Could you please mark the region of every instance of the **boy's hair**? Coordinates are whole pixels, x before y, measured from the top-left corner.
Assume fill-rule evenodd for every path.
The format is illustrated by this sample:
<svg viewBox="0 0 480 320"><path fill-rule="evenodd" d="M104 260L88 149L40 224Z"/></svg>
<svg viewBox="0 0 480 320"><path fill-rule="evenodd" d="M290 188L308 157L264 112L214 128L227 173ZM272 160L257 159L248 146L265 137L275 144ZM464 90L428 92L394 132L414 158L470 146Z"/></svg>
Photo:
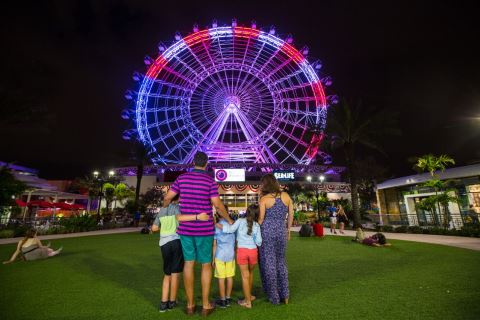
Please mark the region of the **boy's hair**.
<svg viewBox="0 0 480 320"><path fill-rule="evenodd" d="M217 222L218 221L223 218L220 214L219 215L217 211L215 214L215 218ZM225 208L228 215L230 216L229 211L229 209L227 205L224 205Z"/></svg>
<svg viewBox="0 0 480 320"><path fill-rule="evenodd" d="M177 201L179 200L180 196L180 194L176 194L171 200L172 202Z"/></svg>
<svg viewBox="0 0 480 320"><path fill-rule="evenodd" d="M250 235L251 235L253 227L254 222L258 221L259 211L259 207L257 204L253 204L249 206L246 211L246 217L248 229L247 234Z"/></svg>

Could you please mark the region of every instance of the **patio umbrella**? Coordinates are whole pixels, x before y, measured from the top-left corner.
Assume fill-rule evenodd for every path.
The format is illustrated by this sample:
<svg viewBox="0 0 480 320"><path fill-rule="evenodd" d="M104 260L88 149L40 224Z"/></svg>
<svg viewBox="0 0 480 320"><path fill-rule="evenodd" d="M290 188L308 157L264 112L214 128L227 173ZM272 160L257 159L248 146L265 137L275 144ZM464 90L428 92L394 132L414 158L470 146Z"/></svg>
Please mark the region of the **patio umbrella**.
<svg viewBox="0 0 480 320"><path fill-rule="evenodd" d="M34 200L27 203L27 206L36 206L42 208L50 208L54 207L53 203L47 202L48 201L38 200Z"/></svg>
<svg viewBox="0 0 480 320"><path fill-rule="evenodd" d="M64 202L60 202L52 204L57 208L59 208L63 210L70 210L74 209L72 205Z"/></svg>
<svg viewBox="0 0 480 320"><path fill-rule="evenodd" d="M15 204L16 202L17 206L22 207L26 207L27 205L27 203L22 201L23 200L15 199Z"/></svg>

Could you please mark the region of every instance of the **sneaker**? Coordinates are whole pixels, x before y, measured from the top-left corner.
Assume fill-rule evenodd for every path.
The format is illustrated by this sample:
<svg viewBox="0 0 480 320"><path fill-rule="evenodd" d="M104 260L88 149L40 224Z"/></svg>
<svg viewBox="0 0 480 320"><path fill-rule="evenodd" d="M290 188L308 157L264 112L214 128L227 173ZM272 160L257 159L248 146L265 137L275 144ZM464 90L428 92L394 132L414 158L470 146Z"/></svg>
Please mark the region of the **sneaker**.
<svg viewBox="0 0 480 320"><path fill-rule="evenodd" d="M226 298L225 302L226 300L226 305L227 307L231 306L232 300L232 298Z"/></svg>
<svg viewBox="0 0 480 320"><path fill-rule="evenodd" d="M217 299L215 302L216 306L220 307L221 308L225 308L227 307L227 303L225 299Z"/></svg>
<svg viewBox="0 0 480 320"><path fill-rule="evenodd" d="M168 304L168 309L174 309L178 305L176 301L169 301Z"/></svg>
<svg viewBox="0 0 480 320"><path fill-rule="evenodd" d="M169 308L169 303L168 301L166 302L161 302L160 306L159 307L159 312L163 312L162 313L167 311Z"/></svg>

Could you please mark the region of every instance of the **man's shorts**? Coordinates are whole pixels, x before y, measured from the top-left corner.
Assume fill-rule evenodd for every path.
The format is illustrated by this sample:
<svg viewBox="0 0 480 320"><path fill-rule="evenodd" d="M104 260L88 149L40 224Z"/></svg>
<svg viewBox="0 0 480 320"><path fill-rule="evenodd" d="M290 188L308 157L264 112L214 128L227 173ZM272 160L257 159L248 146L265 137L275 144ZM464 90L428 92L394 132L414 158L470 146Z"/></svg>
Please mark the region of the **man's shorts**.
<svg viewBox="0 0 480 320"><path fill-rule="evenodd" d="M162 252L164 275L170 275L173 273L180 273L183 271L184 261L180 240L176 239L165 244L160 247Z"/></svg>
<svg viewBox="0 0 480 320"><path fill-rule="evenodd" d="M252 265L257 264L258 258L258 252L257 248L253 249L242 248L238 248L237 251L237 263L240 265Z"/></svg>
<svg viewBox="0 0 480 320"><path fill-rule="evenodd" d="M215 260L215 270L214 274L216 278L227 278L234 277L235 275L235 260L233 260L226 262L216 259Z"/></svg>
<svg viewBox="0 0 480 320"><path fill-rule="evenodd" d="M213 236L190 236L180 235L180 238L183 251L183 254L185 261L195 261L202 264L211 263L212 259Z"/></svg>

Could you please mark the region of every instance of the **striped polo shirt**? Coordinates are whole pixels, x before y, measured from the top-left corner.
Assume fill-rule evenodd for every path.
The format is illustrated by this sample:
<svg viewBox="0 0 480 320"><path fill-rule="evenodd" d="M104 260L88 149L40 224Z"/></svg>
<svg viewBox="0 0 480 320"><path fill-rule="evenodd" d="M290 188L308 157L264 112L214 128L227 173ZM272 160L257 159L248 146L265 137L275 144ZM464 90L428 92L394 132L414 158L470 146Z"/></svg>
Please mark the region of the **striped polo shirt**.
<svg viewBox="0 0 480 320"><path fill-rule="evenodd" d="M195 215L206 211L210 216L209 221L188 221L180 222L176 234L190 236L213 236L215 232L212 207L211 198L219 196L218 190L218 186L212 177L202 170L194 169L193 171L180 175L172 185L171 190L180 195L180 210L181 214L188 214Z"/></svg>

